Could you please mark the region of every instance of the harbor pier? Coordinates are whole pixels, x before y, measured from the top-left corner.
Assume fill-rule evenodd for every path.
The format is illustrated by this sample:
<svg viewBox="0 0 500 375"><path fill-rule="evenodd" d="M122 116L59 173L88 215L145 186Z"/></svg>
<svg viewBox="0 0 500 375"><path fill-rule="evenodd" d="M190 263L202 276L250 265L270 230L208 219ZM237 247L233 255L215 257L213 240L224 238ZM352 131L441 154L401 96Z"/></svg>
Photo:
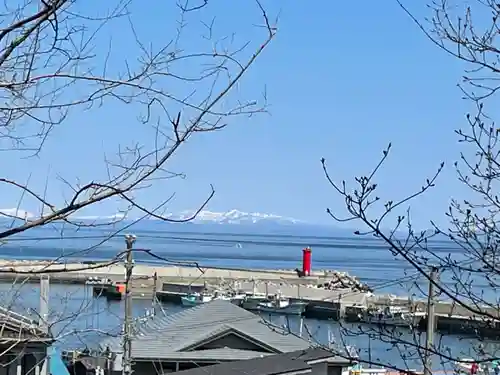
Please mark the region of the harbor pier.
<svg viewBox="0 0 500 375"><path fill-rule="evenodd" d="M353 322L360 321L360 314L369 307L382 308L389 306L400 306L414 312L426 313L426 301L413 301L408 298L374 294L356 278L345 273L334 271L311 271L309 276L301 275L295 270L264 270L212 268L202 268L138 264L134 266L131 284L133 298L150 298L154 295L162 302L179 303L182 296L192 292L201 292L205 290L236 290L250 294L255 293L273 295L279 294L289 299L307 303L304 315L308 318L337 320L342 319ZM0 281L13 283L20 282L39 283L41 274L49 274L52 283L62 283L85 284L90 279L106 278L113 283L123 283L125 275L123 264L104 265L99 263L68 263L13 261L0 260ZM491 337L500 337L500 320L489 321L473 315L467 310L444 301L437 301L435 305L437 330L453 333L484 334ZM500 314L493 309L485 309L494 317ZM420 322L420 328L425 327L425 316Z"/></svg>
<svg viewBox="0 0 500 375"><path fill-rule="evenodd" d="M396 298L386 295L379 295L347 289L327 290L309 286L297 285L276 284L268 281L261 282L243 282L239 284L239 290L250 294L254 293L274 295L279 294L292 300L306 302L307 304L304 316L308 318L322 320L345 320L352 323L366 324L361 321L362 313L369 307L379 308L383 309L388 306L396 306L419 313L419 319L415 320L415 328L424 331L427 325L425 316L426 304L422 301L412 301L406 298ZM436 330L452 334L467 334L480 335L481 337L500 338L500 320L492 322L476 316L462 307L459 311L455 305L444 301L437 301L436 306ZM156 295L160 301L172 303L180 303L180 298L191 292L196 292L200 293L213 287L205 284L178 284L164 283ZM499 312L489 311L488 312L497 316ZM220 289L223 285L215 286Z"/></svg>

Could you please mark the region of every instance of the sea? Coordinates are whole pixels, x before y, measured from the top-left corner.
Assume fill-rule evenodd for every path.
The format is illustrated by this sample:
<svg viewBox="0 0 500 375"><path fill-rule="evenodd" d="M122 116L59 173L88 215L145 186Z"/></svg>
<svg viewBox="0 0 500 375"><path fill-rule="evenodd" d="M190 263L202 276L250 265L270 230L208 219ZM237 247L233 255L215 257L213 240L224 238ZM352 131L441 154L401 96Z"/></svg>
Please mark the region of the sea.
<svg viewBox="0 0 500 375"><path fill-rule="evenodd" d="M394 256L386 244L376 238L365 236L354 236L350 231L327 227L272 225L188 224L176 224L145 220L133 226L121 223L113 228L96 226L76 229L70 226L57 225L34 229L8 238L0 244L0 259L87 261L110 260L125 249L125 233L137 236L134 256L137 263L160 264L195 263L202 267L216 267L266 269L290 269L301 268L302 248L311 247L313 270L336 270L346 272L374 288L376 293L402 296L423 297L427 288L425 280L403 261ZM307 320L302 325L298 319L268 316L264 317L273 324L288 328L292 334L303 334L311 341L324 345L349 346L356 349L361 358L377 363L421 369L421 353L411 344L417 342L423 345L425 335L409 331L380 332L378 328L334 322ZM53 332L58 338L57 346L62 349L93 347L102 336L120 334L124 308L122 301L111 302L93 297L89 287L84 286L52 284L50 288L50 318ZM36 315L39 307L39 286L35 284L24 284L21 280L13 285L0 284L0 298L5 306L24 314ZM476 338L437 334L433 342L449 357L476 358L478 345L484 353L499 355L497 342L480 342ZM172 314L180 310L180 306L154 304L152 300L134 299L133 310L139 324L154 306L156 314ZM465 255L451 243L443 240L430 244L439 256L451 256L459 262L465 260ZM433 363L435 368L450 367L450 362L442 357L435 357ZM454 276L443 274L440 279L452 287ZM475 288L486 291L488 286L478 283Z"/></svg>

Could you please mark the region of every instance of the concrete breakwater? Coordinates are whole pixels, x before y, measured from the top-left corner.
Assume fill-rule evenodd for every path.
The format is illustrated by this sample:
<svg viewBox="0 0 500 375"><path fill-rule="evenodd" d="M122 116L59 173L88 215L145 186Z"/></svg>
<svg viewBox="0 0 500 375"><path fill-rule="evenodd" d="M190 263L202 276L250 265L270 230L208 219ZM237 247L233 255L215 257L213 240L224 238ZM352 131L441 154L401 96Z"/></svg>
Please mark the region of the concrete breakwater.
<svg viewBox="0 0 500 375"><path fill-rule="evenodd" d="M305 277L300 277L295 270L265 270L206 268L201 270L194 267L189 267L136 264L133 270L132 291L133 297L150 297L155 292L160 299L182 294L187 290L199 288L224 289L238 289L248 292L275 294L279 292L285 297L308 302L308 312L311 317L330 319L340 319L353 309L365 309L370 306L380 307L393 306L403 306L412 310L426 311L425 301L412 301L405 297L387 296L374 294L354 277L342 272L334 271L316 271ZM123 281L125 274L123 264L108 265L100 263L56 263L52 261L20 261L0 260L0 280L7 282L39 282L39 274L49 274L52 283L84 283L90 278L107 278L116 282ZM470 332L479 328L498 333L500 326L498 322L494 322L494 327L466 309L440 300L436 305L436 314L438 318L438 325L451 332ZM498 317L498 311L487 309L490 314Z"/></svg>
<svg viewBox="0 0 500 375"><path fill-rule="evenodd" d="M187 283L199 281L213 283L222 283L226 281L248 281L255 280L275 282L285 282L289 284L314 285L322 285L326 288L331 289L344 288L363 291L369 288L360 281L346 272L325 270L321 271L313 271L310 276L300 277L295 270L259 270L239 268L202 268L190 267L135 264L133 271L133 277L137 279L151 278L156 274L157 278L164 282L182 282ZM6 280L27 276L36 276L40 274L49 274L55 282L84 282L90 277L107 277L114 281L123 280L125 274L123 264L106 265L106 263L89 262L85 263L59 263L52 261L38 261L0 260L0 279Z"/></svg>

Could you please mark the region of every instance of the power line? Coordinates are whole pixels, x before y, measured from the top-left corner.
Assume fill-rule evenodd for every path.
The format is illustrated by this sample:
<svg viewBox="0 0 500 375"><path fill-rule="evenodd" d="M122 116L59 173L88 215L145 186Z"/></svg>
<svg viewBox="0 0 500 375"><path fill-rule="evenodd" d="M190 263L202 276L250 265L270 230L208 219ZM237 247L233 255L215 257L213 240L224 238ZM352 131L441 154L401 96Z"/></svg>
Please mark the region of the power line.
<svg viewBox="0 0 500 375"><path fill-rule="evenodd" d="M56 236L48 237L50 236L44 237L10 237L6 239L1 239L0 241L4 241L4 243L13 242L30 241L61 240L69 240L92 239L99 239L116 237L113 235L90 235L86 236L60 236L54 237Z"/></svg>
<svg viewBox="0 0 500 375"><path fill-rule="evenodd" d="M410 275L406 275L402 277L392 280L385 281L379 284L371 285L370 286L374 291L382 289L402 283L412 281L416 281L424 276L419 272L417 271ZM458 262L447 267L460 266L471 264L478 260L472 260L468 259L460 262ZM366 292L360 291L353 291L342 295L346 296L350 296L364 293ZM446 267L442 267L440 268L445 269Z"/></svg>
<svg viewBox="0 0 500 375"><path fill-rule="evenodd" d="M399 279L385 281L379 284L371 285L370 286L373 291L376 291L405 282L416 281L424 276L419 271L415 272L415 273L398 278ZM471 264L478 260L473 260L467 259L449 266L447 266L448 268L458 266L458 267ZM344 296L353 296L365 293L364 291L351 291L341 295ZM435 267L442 270L447 267Z"/></svg>
<svg viewBox="0 0 500 375"><path fill-rule="evenodd" d="M116 237L116 234L107 235L103 234L101 235L82 235L60 236L16 237L12 237L5 240L5 243L14 242L31 241L35 242L46 241L78 240L95 239L101 240L106 238L110 239ZM153 235L142 235L143 238L173 240L189 242L207 242L236 243L241 243L241 240L235 241L224 240L213 238L187 237L154 235ZM372 289L377 290L382 289L405 282L414 281L423 276L418 272L414 273L414 274L401 277L395 280L390 280L371 286ZM476 262L477 260L468 259L447 267L466 265ZM364 292L353 291L346 294L347 295L353 295ZM250 240L242 242L249 243L260 243ZM181 261L171 261L180 264L185 264ZM190 267L192 262L186 262L186 265ZM335 242L332 241L331 246L335 248ZM335 241L336 237L331 239ZM271 243L267 242L265 243L271 245ZM274 245L280 245L279 242Z"/></svg>
<svg viewBox="0 0 500 375"><path fill-rule="evenodd" d="M280 245L282 242L268 241L255 241L251 239L247 240L242 239L234 240L213 238L199 237L183 236L150 235L142 234L140 238L159 239L192 242L204 242L227 243L240 243L270 245ZM67 240L90 239L98 239L119 237L117 233L114 232L109 234L91 235L73 235L47 236L25 237L10 237L3 240L7 242L16 241L34 241L57 240ZM343 238L339 238L331 237L332 245L339 243L344 243ZM215 236L226 235L221 233L213 233L211 234L207 233L207 235L213 235ZM322 246L328 247L329 244L322 244ZM248 236L248 234L244 234L243 237ZM358 239L353 239L355 243ZM461 249L457 245L456 249ZM347 236L345 239L350 239ZM197 232L192 234L198 234Z"/></svg>

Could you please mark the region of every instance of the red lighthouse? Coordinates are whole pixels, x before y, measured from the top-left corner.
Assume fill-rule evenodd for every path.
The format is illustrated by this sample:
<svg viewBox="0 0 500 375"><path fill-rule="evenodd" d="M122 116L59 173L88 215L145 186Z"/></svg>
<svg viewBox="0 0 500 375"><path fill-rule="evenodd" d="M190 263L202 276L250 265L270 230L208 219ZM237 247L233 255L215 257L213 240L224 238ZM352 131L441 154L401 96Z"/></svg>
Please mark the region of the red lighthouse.
<svg viewBox="0 0 500 375"><path fill-rule="evenodd" d="M311 272L312 260L312 251L310 247L307 247L303 249L303 269L302 269L304 276L310 276Z"/></svg>

